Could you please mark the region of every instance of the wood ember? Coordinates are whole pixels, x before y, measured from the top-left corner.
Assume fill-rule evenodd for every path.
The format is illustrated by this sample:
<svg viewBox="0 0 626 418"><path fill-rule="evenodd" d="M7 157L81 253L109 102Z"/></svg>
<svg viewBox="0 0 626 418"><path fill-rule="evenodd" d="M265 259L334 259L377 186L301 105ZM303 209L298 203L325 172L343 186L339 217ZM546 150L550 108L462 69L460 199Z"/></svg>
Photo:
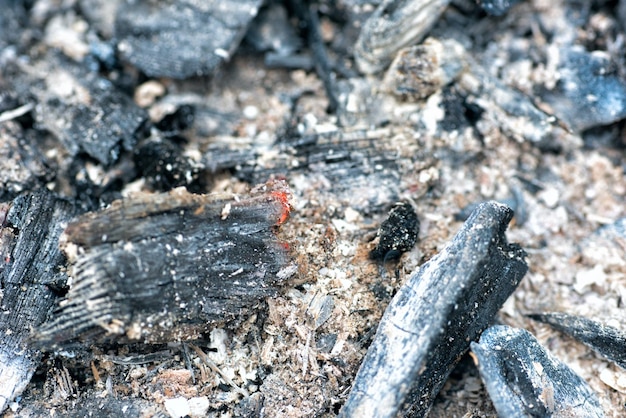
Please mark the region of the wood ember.
<svg viewBox="0 0 626 418"><path fill-rule="evenodd" d="M400 289L388 307L379 325L377 333L359 370L350 395L340 413L340 417L394 417L401 412L413 416L425 416L453 367L469 346L489 324L493 317L517 286L527 270L524 251L517 245L507 243L504 232L514 213L508 208L492 201L480 206L466 222L450 244L439 254L421 267Z"/></svg>
<svg viewBox="0 0 626 418"><path fill-rule="evenodd" d="M215 324L235 320L242 321L251 306L262 298L276 293L276 286L292 274L286 250L274 235L273 228L286 220L289 214L289 192L284 183L277 181L260 187L249 197L236 200L231 196L194 195L179 188L167 194L152 195L146 194L115 202L108 208L100 212L86 214L68 225L61 240L63 249L72 263L70 291L49 322L40 327L37 336L41 344L48 347L78 338L93 340L110 338L156 342L196 339Z"/></svg>
<svg viewBox="0 0 626 418"><path fill-rule="evenodd" d="M0 204L0 308L2 313L0 317L0 405L1 412L23 391L39 364L41 353L30 346L28 340L32 329L44 322L57 299L57 292L66 284L67 278L64 271L65 259L58 246L58 240L66 224L76 213L73 205L49 192L42 191L21 195L11 202Z"/></svg>
<svg viewBox="0 0 626 418"><path fill-rule="evenodd" d="M596 395L585 381L566 365L548 353L528 331L505 326L493 326L483 333L478 343L472 342L471 346L481 375L486 385L499 417L506 418L537 416L562 416L605 417Z"/></svg>
<svg viewBox="0 0 626 418"><path fill-rule="evenodd" d="M616 328L579 316L556 312L548 313L532 314L528 316L532 319L546 323L558 330L571 336L587 345L599 353L622 367L626 369L626 333Z"/></svg>

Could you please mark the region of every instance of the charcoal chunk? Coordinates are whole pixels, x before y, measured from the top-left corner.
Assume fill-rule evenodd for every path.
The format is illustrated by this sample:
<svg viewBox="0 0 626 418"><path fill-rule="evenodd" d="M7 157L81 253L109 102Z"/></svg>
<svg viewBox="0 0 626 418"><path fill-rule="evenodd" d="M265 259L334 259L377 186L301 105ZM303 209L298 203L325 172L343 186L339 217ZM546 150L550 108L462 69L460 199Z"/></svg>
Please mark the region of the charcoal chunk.
<svg viewBox="0 0 626 418"><path fill-rule="evenodd" d="M74 62L52 53L33 64L33 68L26 69L16 68L15 90L25 97L34 97L36 104L34 111L35 121L55 135L72 155L84 153L103 164L108 165L115 162L123 149L129 150L134 146L136 139L134 134L147 118L147 112L135 105L131 98L115 87L110 81Z"/></svg>
<svg viewBox="0 0 626 418"><path fill-rule="evenodd" d="M413 274L392 300L381 321L375 337L359 370L349 397L340 413L340 417L394 417L400 415L423 416L427 414L435 397L472 340L476 339L489 324L506 299L515 289L526 272L525 252L517 245L507 243L504 233L513 213L511 209L495 202L488 202L480 205L465 223L450 244Z"/></svg>
<svg viewBox="0 0 626 418"><path fill-rule="evenodd" d="M58 247L58 241L64 226L75 214L75 207L69 202L58 198L47 190L20 196L11 202L0 204L0 305L0 373L0 413L4 410L9 402L21 393L29 382L41 358L41 353L29 346L28 341L31 330L43 323L53 307L57 297L53 288L65 283L67 279L63 269L65 258Z"/></svg>
<svg viewBox="0 0 626 418"><path fill-rule="evenodd" d="M616 328L579 316L554 312L550 313L531 314L529 317L535 320L546 323L556 329L569 335L590 347L595 351L622 367L626 369L626 333Z"/></svg>
<svg viewBox="0 0 626 418"><path fill-rule="evenodd" d="M85 214L68 225L61 240L62 246L72 262L72 284L65 300L60 305L50 321L39 328L36 338L42 346L53 347L78 338L95 342L113 339L118 341L163 342L198 338L213 325L230 320L241 320L260 299L276 293L278 285L290 276L287 250L274 235L273 228L286 220L289 214L289 191L283 181L261 186L249 197L236 200L233 196L213 195L193 195L180 188L166 194L144 194L116 202L103 211Z"/></svg>
<svg viewBox="0 0 626 418"><path fill-rule="evenodd" d="M503 418L516 418L557 416L604 417L597 396L583 379L567 366L547 352L528 331L504 326L493 326L483 333L478 343L472 342L471 346L472 352L476 355L479 371L499 416Z"/></svg>
<svg viewBox="0 0 626 418"><path fill-rule="evenodd" d="M626 83L621 75L617 72L617 68L611 61L608 55L599 51L589 53L577 45L560 51L559 73L560 78L555 88L541 93L541 97L551 106L554 114L567 124L571 129L578 132L593 127L611 124L626 117Z"/></svg>
<svg viewBox="0 0 626 418"><path fill-rule="evenodd" d="M157 139L150 140L140 146L134 153L134 162L142 176L146 178L153 190L162 191L167 191L176 187L188 185L197 177L198 171L182 154L182 148L170 140L157 138Z"/></svg>
<svg viewBox="0 0 626 418"><path fill-rule="evenodd" d="M379 242L375 249L370 252L371 259L385 262L399 258L405 252L410 250L415 244L418 237L420 224L416 213L411 204L407 202L398 202L391 210L387 218L381 225L378 232Z"/></svg>
<svg viewBox="0 0 626 418"><path fill-rule="evenodd" d="M151 77L167 77L180 79L211 74L218 66L232 55L243 37L248 26L257 13L262 0L233 0L204 2L195 0L169 0L156 3L151 1L143 0L123 3L118 10L115 23L115 36L119 39L118 50L123 58Z"/></svg>

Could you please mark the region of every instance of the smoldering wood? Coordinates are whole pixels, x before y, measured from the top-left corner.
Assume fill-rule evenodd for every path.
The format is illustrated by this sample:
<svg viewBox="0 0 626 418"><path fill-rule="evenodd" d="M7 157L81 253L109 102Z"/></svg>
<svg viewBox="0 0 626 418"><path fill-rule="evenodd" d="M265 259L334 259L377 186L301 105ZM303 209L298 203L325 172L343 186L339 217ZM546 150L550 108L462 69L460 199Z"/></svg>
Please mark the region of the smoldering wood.
<svg viewBox="0 0 626 418"><path fill-rule="evenodd" d="M564 313L554 312L542 313L527 315L533 319L548 324L552 327L580 341L591 348L598 353L626 369L626 332L621 330L584 317Z"/></svg>
<svg viewBox="0 0 626 418"><path fill-rule="evenodd" d="M278 181L258 187L251 196L237 199L231 195L194 195L180 188L166 194L144 194L116 202L102 211L85 214L68 225L61 239L61 245L72 263L70 270L71 284L69 292L49 321L39 328L35 338L41 346L51 348L76 339L94 341L115 340L119 341L162 342L197 339L213 325L244 318L262 298L276 294L278 286L295 271L289 263L288 250L275 236L273 229L286 220L289 213L289 192L285 183Z"/></svg>
<svg viewBox="0 0 626 418"><path fill-rule="evenodd" d="M469 347L471 341L476 339L489 324L506 299L515 289L526 272L525 252L517 245L506 243L505 230L514 213L508 207L494 202L487 202L480 205L464 224L451 243L414 273L400 289L387 308L380 323L375 337L362 363L349 396L339 415L341 417L374 417L425 416L456 363Z"/></svg>
<svg viewBox="0 0 626 418"><path fill-rule="evenodd" d="M214 72L219 65L230 58L245 35L246 30L262 4L262 0L230 0L217 2L202 2L186 0L169 0L157 3L143 0L136 2L123 2L118 9L115 24L115 36L118 40L118 50L123 58L150 77L166 77L182 79L194 76L208 75Z"/></svg>
<svg viewBox="0 0 626 418"><path fill-rule="evenodd" d="M528 331L505 326L493 326L484 331L478 343L472 341L471 348L476 358L479 371L499 416L503 418L520 418L542 416L560 416L605 417L597 396L585 381L566 365L546 351Z"/></svg>
<svg viewBox="0 0 626 418"><path fill-rule="evenodd" d="M289 174L290 178L305 176L322 190L329 190L338 201L349 202L351 207L363 213L372 213L384 211L390 203L400 200L400 191L412 186L404 184L400 173L411 168L416 171L427 169L436 165L436 159L428 151L420 150L416 142L410 142L400 149L393 137L393 132L385 128L376 130L337 131L325 134L318 134L287 137L274 145L281 152L272 158L271 164L263 163L263 150L252 147L233 149L225 144L211 149L204 154L203 165L214 170L232 170L237 178L252 184L259 183L270 177ZM423 187L411 196L416 198L425 193L428 187Z"/></svg>
<svg viewBox="0 0 626 418"><path fill-rule="evenodd" d="M28 340L32 329L42 324L52 309L57 298L55 290L65 285L67 278L64 270L65 258L58 247L58 241L65 225L75 214L75 208L70 202L56 197L53 193L44 190L22 195L10 202L0 204L0 308L3 312L0 316L0 405L0 413L21 393L29 382L41 358L41 353L29 345Z"/></svg>
<svg viewBox="0 0 626 418"><path fill-rule="evenodd" d="M384 0L364 24L359 37L355 46L355 60L360 71L367 74L371 74L384 70L390 63L400 49L417 43L422 40L449 4L449 0Z"/></svg>
<svg viewBox="0 0 626 418"><path fill-rule="evenodd" d="M50 52L30 66L13 60L3 74L12 80L11 86L20 96L34 99L34 119L42 127L53 133L72 156L83 152L105 165L115 162L122 151L132 149L136 142L135 133L147 118L147 113L136 105L129 96L118 89L107 79L94 72L88 70L85 65L71 61L54 52Z"/></svg>

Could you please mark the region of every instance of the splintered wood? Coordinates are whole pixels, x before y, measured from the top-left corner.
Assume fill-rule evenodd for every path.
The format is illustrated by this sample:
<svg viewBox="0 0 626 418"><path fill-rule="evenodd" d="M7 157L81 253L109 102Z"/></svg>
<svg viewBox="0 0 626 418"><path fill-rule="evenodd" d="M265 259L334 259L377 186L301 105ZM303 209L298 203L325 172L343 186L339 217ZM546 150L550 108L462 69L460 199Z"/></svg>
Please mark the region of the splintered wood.
<svg viewBox="0 0 626 418"><path fill-rule="evenodd" d="M44 347L69 341L77 338L91 340L114 338L147 342L163 342L198 338L213 325L230 320L243 320L252 307L263 297L275 294L278 285L294 272L289 263L288 249L275 235L274 229L288 218L290 209L290 193L284 182L278 181L256 188L249 197L237 198L225 195L193 195L180 188L166 194L144 194L114 203L105 210L86 214L69 224L61 238L62 247L71 263L69 292L50 321L39 329L37 340Z"/></svg>

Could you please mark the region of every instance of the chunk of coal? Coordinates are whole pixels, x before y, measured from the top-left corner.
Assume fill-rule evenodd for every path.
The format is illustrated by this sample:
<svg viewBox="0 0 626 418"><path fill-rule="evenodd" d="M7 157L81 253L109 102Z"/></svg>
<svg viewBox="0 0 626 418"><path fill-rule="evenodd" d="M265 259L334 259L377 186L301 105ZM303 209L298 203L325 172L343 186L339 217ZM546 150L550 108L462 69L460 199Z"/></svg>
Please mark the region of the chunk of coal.
<svg viewBox="0 0 626 418"><path fill-rule="evenodd" d="M520 2L520 0L480 0L479 3L480 7L487 13L494 16L501 16L505 14L512 6Z"/></svg>
<svg viewBox="0 0 626 418"><path fill-rule="evenodd" d="M413 248L417 240L420 226L419 220L413 206L407 202L398 202L391 210L387 218L381 225L378 234L379 241L375 249L370 252L370 259L386 262L397 259L405 252Z"/></svg>
<svg viewBox="0 0 626 418"><path fill-rule="evenodd" d="M134 154L134 162L142 176L143 176L154 190L161 191L167 191L173 188L190 184L197 178L198 170L191 164L189 160L182 155L182 148L168 139L151 139L139 147Z"/></svg>
<svg viewBox="0 0 626 418"><path fill-rule="evenodd" d="M141 342L163 342L198 338L213 325L232 320L242 321L260 299L275 294L278 286L293 272L285 246L278 241L273 230L275 226L285 221L289 214L289 190L284 182L278 181L257 187L251 196L238 199L223 195L194 195L178 188L167 194L144 194L115 202L107 209L82 216L68 225L61 239L62 247L70 259L72 283L67 296L49 322L41 326L36 336L42 346L51 347L77 338L91 341L119 340L137 340Z"/></svg>
<svg viewBox="0 0 626 418"><path fill-rule="evenodd" d="M489 324L504 302L517 286L527 270L524 251L517 245L507 243L504 232L514 213L508 208L495 202L488 202L480 205L445 249L426 263L401 287L384 314L374 339L355 379L351 393L340 413L339 417L374 417L425 416L455 365L467 350L471 341L476 339Z"/></svg>
<svg viewBox="0 0 626 418"><path fill-rule="evenodd" d="M577 339L597 352L617 364L621 367L626 369L626 332L580 316L554 312L555 313L547 313L533 314L527 315L533 319L548 324L554 328Z"/></svg>
<svg viewBox="0 0 626 418"><path fill-rule="evenodd" d="M400 49L416 44L424 38L448 5L451 0L384 0L364 24L359 37L355 46L355 59L360 71L369 74L375 73L385 69L390 63Z"/></svg>
<svg viewBox="0 0 626 418"><path fill-rule="evenodd" d="M41 359L41 353L28 345L27 341L32 329L43 323L53 307L57 297L54 289L65 285L67 279L64 271L65 259L57 245L64 226L75 214L74 205L57 197L48 191L43 190L36 193L21 195L9 203L0 203L0 309L2 313L0 317L0 406L0 414L13 399L21 393L29 382Z"/></svg>
<svg viewBox="0 0 626 418"><path fill-rule="evenodd" d="M119 39L118 48L121 57L151 77L167 77L180 79L210 74L223 62L231 57L244 35L249 24L256 15L263 0L227 0L219 2L201 2L190 0L168 0L156 3L148 0L122 3L118 9L115 24L115 37Z"/></svg>
<svg viewBox="0 0 626 418"><path fill-rule="evenodd" d="M558 68L559 80L555 88L551 90L540 92L541 98L550 105L555 115L567 124L573 131L581 131L592 127L611 124L626 117L626 83L607 54L599 51L589 53L579 46L573 46L560 51L560 60Z"/></svg>
<svg viewBox="0 0 626 418"><path fill-rule="evenodd" d="M135 105L131 98L116 88L110 81L78 64L52 53L34 63L33 68L21 68L13 66L15 73L14 89L25 97L35 96L36 102L34 113L36 122L54 134L64 145L72 155L83 152L103 164L108 165L116 161L122 149L130 150L136 142L134 134L147 118L147 112Z"/></svg>
<svg viewBox="0 0 626 418"><path fill-rule="evenodd" d="M528 331L504 326L494 326L484 331L478 343L472 342L471 346L472 352L476 355L479 371L499 416L503 418L543 417L552 416L605 417L596 395L584 380L571 369L546 351Z"/></svg>
<svg viewBox="0 0 626 418"><path fill-rule="evenodd" d="M295 30L294 26L290 24L286 9L282 4L276 3L272 3L261 9L258 15L251 24L245 38L246 42L250 44L257 50L261 52L273 51L280 56L290 56L299 50L302 46L302 42Z"/></svg>

